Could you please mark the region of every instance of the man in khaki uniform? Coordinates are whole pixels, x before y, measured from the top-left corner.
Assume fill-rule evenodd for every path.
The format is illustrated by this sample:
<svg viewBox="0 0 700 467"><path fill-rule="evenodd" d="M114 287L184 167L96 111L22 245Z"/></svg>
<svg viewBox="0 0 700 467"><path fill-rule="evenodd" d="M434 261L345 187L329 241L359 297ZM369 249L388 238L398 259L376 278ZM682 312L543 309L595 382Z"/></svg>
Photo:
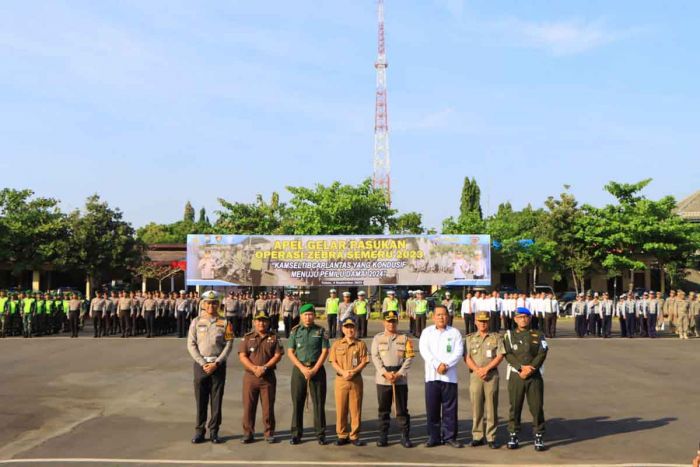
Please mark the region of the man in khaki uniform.
<svg viewBox="0 0 700 467"><path fill-rule="evenodd" d="M274 408L276 393L276 382L275 369L277 364L282 358L284 351L277 335L269 331L269 325L270 318L265 312L260 312L255 317L254 322L255 330L245 334L238 348L239 359L245 368L242 385L242 395L243 413L242 426L244 434L241 442L247 444L254 441L255 419L258 400L261 401L263 421L265 429L264 434L265 440L269 443L275 443L275 421Z"/></svg>
<svg viewBox="0 0 700 467"><path fill-rule="evenodd" d="M335 387L336 414L336 430L338 438L334 444L341 446L350 442L355 446L365 446L364 442L359 439L363 393L363 382L361 372L369 362L367 348L363 341L356 338L356 328L354 316L350 316L341 321L342 331L345 337L335 341L331 346L329 360L336 372ZM349 412L351 429L348 434L348 412Z"/></svg>
<svg viewBox="0 0 700 467"><path fill-rule="evenodd" d="M669 297L665 301L663 305L663 315L665 320L669 325L668 330L671 332L676 332L675 329L676 325L675 320L675 311L676 291L674 290L669 291Z"/></svg>
<svg viewBox="0 0 700 467"><path fill-rule="evenodd" d="M489 313L482 312L477 314L476 319L477 332L468 335L465 339L465 361L470 371L470 395L473 417L471 446L476 447L484 444L484 420L486 427L485 437L489 447L493 449L498 448L495 438L498 421L498 406L499 376L497 368L504 358L505 348L500 334L496 332L489 333Z"/></svg>
<svg viewBox="0 0 700 467"><path fill-rule="evenodd" d="M105 310L107 306L107 300L103 296L102 292L98 290L96 293L96 297L90 302L90 307L89 312L91 319L92 317L94 332L94 338L98 338L103 336L103 332L104 328L102 323L104 316Z"/></svg>
<svg viewBox="0 0 700 467"><path fill-rule="evenodd" d="M415 355L413 344L407 335L398 334L398 314L394 311L390 311L384 314L384 331L374 337L371 346L371 358L376 371L375 380L377 388L379 431L378 447L386 447L388 443L388 433L390 425L390 415L392 403L396 406L396 418L401 428L401 445L410 449L413 445L410 439L410 416L408 410L408 384L407 379L408 371Z"/></svg>
<svg viewBox="0 0 700 467"><path fill-rule="evenodd" d="M694 324L694 333L695 337L700 337L700 294L693 292L692 295L692 300L690 304L690 317Z"/></svg>
<svg viewBox="0 0 700 467"><path fill-rule="evenodd" d="M82 302L78 297L77 294L73 293L68 303L68 317L71 334L71 337L77 338L79 330L79 321Z"/></svg>
<svg viewBox="0 0 700 467"><path fill-rule="evenodd" d="M121 337L124 338L131 334L130 316L131 312L131 299L127 297L125 292L121 291L119 295L118 306L118 317L121 329Z"/></svg>
<svg viewBox="0 0 700 467"><path fill-rule="evenodd" d="M675 301L675 313L677 324L678 334L680 339L688 339L688 328L690 316L690 302L685 299L685 292L680 289L677 293L677 297Z"/></svg>
<svg viewBox="0 0 700 467"><path fill-rule="evenodd" d="M201 315L193 320L189 328L187 345L188 351L194 362L194 383L197 415L196 416L196 431L192 443L198 444L204 441L208 409L211 399L211 417L208 424L211 442L217 444L221 442L218 436L218 432L222 419L221 412L226 375L226 361L232 349L234 336L231 324L220 318L218 312L221 300L218 293L210 290L202 294L202 302L204 309Z"/></svg>

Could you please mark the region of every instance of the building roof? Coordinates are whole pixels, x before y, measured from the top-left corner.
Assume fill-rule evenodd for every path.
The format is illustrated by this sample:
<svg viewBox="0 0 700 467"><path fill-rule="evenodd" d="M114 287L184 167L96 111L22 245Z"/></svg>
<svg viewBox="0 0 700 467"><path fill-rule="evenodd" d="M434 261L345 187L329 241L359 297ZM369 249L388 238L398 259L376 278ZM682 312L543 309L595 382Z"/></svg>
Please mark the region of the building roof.
<svg viewBox="0 0 700 467"><path fill-rule="evenodd" d="M677 203L677 211L680 216L692 222L700 222L700 189L694 193Z"/></svg>
<svg viewBox="0 0 700 467"><path fill-rule="evenodd" d="M181 262L186 260L186 244L152 244L147 247L146 255L150 261L158 263L164 263Z"/></svg>

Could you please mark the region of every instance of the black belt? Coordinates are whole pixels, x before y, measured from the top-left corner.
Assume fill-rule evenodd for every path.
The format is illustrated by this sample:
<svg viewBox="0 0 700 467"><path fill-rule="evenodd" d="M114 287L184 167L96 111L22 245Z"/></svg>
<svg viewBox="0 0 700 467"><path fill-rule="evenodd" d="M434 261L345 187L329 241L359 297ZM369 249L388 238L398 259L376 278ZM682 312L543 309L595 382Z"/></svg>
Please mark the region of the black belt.
<svg viewBox="0 0 700 467"><path fill-rule="evenodd" d="M395 372L400 370L401 368L401 366L385 366L384 368L389 372Z"/></svg>

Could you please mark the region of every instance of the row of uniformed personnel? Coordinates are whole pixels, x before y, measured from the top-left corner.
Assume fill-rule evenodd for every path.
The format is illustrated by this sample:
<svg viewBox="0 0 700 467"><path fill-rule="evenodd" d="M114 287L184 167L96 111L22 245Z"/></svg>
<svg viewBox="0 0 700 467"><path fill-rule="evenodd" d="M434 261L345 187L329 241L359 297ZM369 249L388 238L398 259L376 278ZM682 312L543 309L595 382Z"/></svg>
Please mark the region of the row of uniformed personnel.
<svg viewBox="0 0 700 467"><path fill-rule="evenodd" d="M343 336L330 344L327 330L315 323L315 309L311 303L300 306L301 323L291 330L286 353L293 366L291 378L292 416L290 444L295 445L302 441L304 410L310 399L313 405L314 431L319 444L326 445L325 403L327 386L325 360L329 360L334 371L337 445L365 445L360 438L363 391L362 370L372 361L374 366L380 424L378 446L387 446L391 406L395 405L397 418L401 428L401 445L412 448L408 407L408 372L415 354L413 344L408 336L398 333L398 312L392 309L384 313L384 331L374 336L370 351L357 334L356 317L351 314L340 322ZM456 440L456 363L463 359L473 374L470 394L474 410L473 447L487 443L496 449L495 436L498 375L496 368L505 355L509 363L509 389L511 400L509 448L518 448L517 436L523 402L526 397L535 421L536 449L543 450L544 417L542 407L543 386L540 371L548 350L542 333L528 329L530 312L526 309L518 309L517 330L511 335L507 334L505 344L499 333L488 333L488 315L478 315L479 331L467 337L465 354L461 333L447 324L447 312L444 306L437 306L434 315L435 325L427 328L419 342L426 373L426 409L428 417L429 447L444 444L461 447ZM234 335L232 323L219 317L219 294L210 290L203 295L203 314L189 326L188 350L194 361L194 380L197 417L193 443L203 443L208 428L212 443L220 443L221 410L226 374L226 361L233 348ZM256 408L259 400L262 404L265 441L276 443L274 408L276 389L275 370L284 353L279 337L269 327L270 316L262 309L254 315L255 329L244 335L238 347L238 357L244 367L242 390L244 444L254 441ZM484 434L484 401L486 405L487 430ZM207 424L207 409L210 404L211 416Z"/></svg>

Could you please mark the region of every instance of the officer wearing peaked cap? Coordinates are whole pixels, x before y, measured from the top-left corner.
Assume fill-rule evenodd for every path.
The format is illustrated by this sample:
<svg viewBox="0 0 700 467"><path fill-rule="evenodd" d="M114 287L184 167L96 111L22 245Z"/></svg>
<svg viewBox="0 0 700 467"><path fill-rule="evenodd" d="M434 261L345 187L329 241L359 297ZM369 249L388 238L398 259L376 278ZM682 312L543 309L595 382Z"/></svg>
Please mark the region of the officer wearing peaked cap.
<svg viewBox="0 0 700 467"><path fill-rule="evenodd" d="M407 448L413 447L410 437L410 416L408 410L408 385L407 378L410 367L415 355L414 347L408 336L398 333L398 313L394 311L387 311L383 316L384 330L373 338L371 346L371 354L372 362L375 367L375 381L377 389L379 428L379 438L376 446L383 447L388 446L388 433L390 425L390 415L392 402L396 408L395 414L401 430L401 444Z"/></svg>
<svg viewBox="0 0 700 467"><path fill-rule="evenodd" d="M359 439L361 423L361 417L363 394L363 382L361 373L369 361L368 352L365 343L357 338L355 317L351 315L341 320L341 329L344 337L337 340L331 345L329 360L336 372L335 385L336 417L336 431L338 438L335 445L343 445L349 442L356 446L363 446L365 443ZM351 418L348 431L348 414Z"/></svg>
<svg viewBox="0 0 700 467"><path fill-rule="evenodd" d="M244 435L242 442L246 444L252 442L255 430L255 418L258 399L261 401L265 440L269 443L274 443L275 423L274 407L276 394L276 382L275 369L277 364L282 358L284 351L277 335L269 330L270 316L264 311L259 311L254 317L254 325L255 329L245 334L238 348L239 358L245 369L242 386L243 420L242 422Z"/></svg>
<svg viewBox="0 0 700 467"><path fill-rule="evenodd" d="M502 338L498 332L489 332L489 313L481 312L476 315L477 332L468 335L465 339L465 362L469 368L470 378L470 396L472 408L472 447L479 446L487 442L489 447L493 449L498 448L495 437L498 420L498 408L499 376L497 368L504 358L505 350Z"/></svg>
<svg viewBox="0 0 700 467"><path fill-rule="evenodd" d="M219 294L214 291L208 291L201 295L203 310L201 315L193 320L189 329L187 346L190 354L194 361L194 380L197 415L196 420L196 432L192 442L196 444L204 441L208 407L211 399L211 416L208 426L212 443L219 443L218 431L222 418L221 410L226 376L226 361L232 349L234 336L231 324L220 318L218 313L221 300Z"/></svg>

